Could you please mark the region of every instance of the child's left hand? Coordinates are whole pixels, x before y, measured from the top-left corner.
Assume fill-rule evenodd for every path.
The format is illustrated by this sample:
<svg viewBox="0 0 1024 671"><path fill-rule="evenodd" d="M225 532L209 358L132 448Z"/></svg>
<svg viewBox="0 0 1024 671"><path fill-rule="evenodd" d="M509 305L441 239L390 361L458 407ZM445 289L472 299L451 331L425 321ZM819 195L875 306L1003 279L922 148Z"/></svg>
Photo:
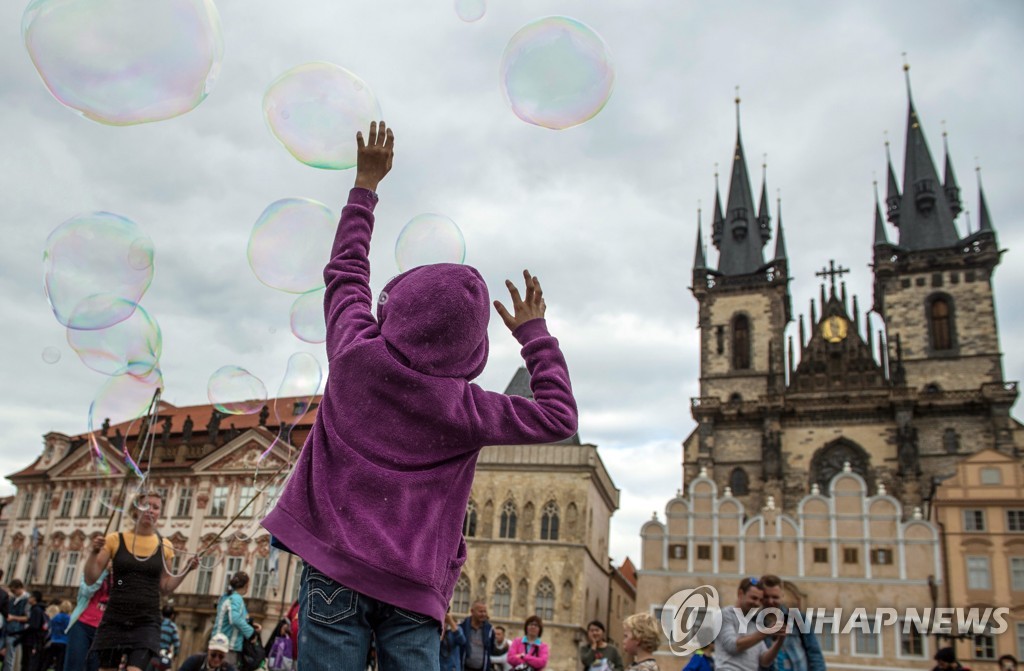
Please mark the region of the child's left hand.
<svg viewBox="0 0 1024 671"><path fill-rule="evenodd" d="M518 289L511 280L505 280L513 303L514 317L499 300L494 301L494 306L508 328L513 331L525 322L545 316L546 307L541 286L538 279L532 276L528 270L523 270L526 288L526 297L522 300Z"/></svg>
<svg viewBox="0 0 1024 671"><path fill-rule="evenodd" d="M392 130L386 127L385 121L371 122L368 138L365 141L361 131L357 133L357 142L358 148L355 187L376 191L378 184L388 173L391 169L394 155L394 136Z"/></svg>

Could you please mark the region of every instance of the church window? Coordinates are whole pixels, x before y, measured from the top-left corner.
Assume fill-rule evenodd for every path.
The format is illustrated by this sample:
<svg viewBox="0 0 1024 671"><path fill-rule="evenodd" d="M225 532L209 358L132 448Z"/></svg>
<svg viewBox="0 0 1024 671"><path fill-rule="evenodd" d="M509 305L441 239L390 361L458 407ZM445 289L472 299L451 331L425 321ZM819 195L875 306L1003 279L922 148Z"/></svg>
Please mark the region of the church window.
<svg viewBox="0 0 1024 671"><path fill-rule="evenodd" d="M457 613L468 613L470 610L470 581L463 574L458 580L456 584L453 596L452 610Z"/></svg>
<svg viewBox="0 0 1024 671"><path fill-rule="evenodd" d="M843 548L843 558L845 564L857 564L859 561L859 555L858 548Z"/></svg>
<svg viewBox="0 0 1024 671"><path fill-rule="evenodd" d="M711 545L697 545L697 556L698 560L711 560Z"/></svg>
<svg viewBox="0 0 1024 671"><path fill-rule="evenodd" d="M965 531L985 531L986 529L984 510L980 509L967 509L963 511L963 522Z"/></svg>
<svg viewBox="0 0 1024 671"><path fill-rule="evenodd" d="M932 287L939 287L943 286L943 277L942 273L933 273L932 278L932 282L931 280Z"/></svg>
<svg viewBox="0 0 1024 671"><path fill-rule="evenodd" d="M492 598L492 609L493 616L501 618L506 618L510 616L511 606L511 584L509 580L506 576L502 575L495 581L494 592Z"/></svg>
<svg viewBox="0 0 1024 671"><path fill-rule="evenodd" d="M822 547L818 547L813 549L813 559L814 563L829 563L828 554L828 548Z"/></svg>
<svg viewBox="0 0 1024 671"><path fill-rule="evenodd" d="M687 559L687 546L684 544L674 544L669 547L670 558L675 559L683 560Z"/></svg>
<svg viewBox="0 0 1024 671"><path fill-rule="evenodd" d="M736 405L741 404L743 400L742 395L737 392L733 392L729 397L728 402L731 405Z"/></svg>
<svg viewBox="0 0 1024 671"><path fill-rule="evenodd" d="M749 476L743 468L737 467L731 472L729 480L729 485L734 496L744 496L749 494Z"/></svg>
<svg viewBox="0 0 1024 671"><path fill-rule="evenodd" d="M924 277L919 277L915 278L915 285L921 287L925 286L926 282L926 278Z"/></svg>
<svg viewBox="0 0 1024 671"><path fill-rule="evenodd" d="M889 565L893 564L893 550L886 548L877 548L871 551L871 563L877 565Z"/></svg>
<svg viewBox="0 0 1024 671"><path fill-rule="evenodd" d="M541 540L549 540L554 541L559 539L559 507L555 501L549 501L545 506L542 513L541 522L541 530L540 532Z"/></svg>
<svg viewBox="0 0 1024 671"><path fill-rule="evenodd" d="M980 480L982 485L999 485L1002 481L1002 471L998 468L983 468L980 472Z"/></svg>
<svg viewBox="0 0 1024 671"><path fill-rule="evenodd" d="M953 336L952 305L949 298L942 296L938 296L929 301L928 308L928 317L931 340L931 349L941 351L953 349Z"/></svg>
<svg viewBox="0 0 1024 671"><path fill-rule="evenodd" d="M477 507L474 501L470 500L467 506L467 511L464 519L463 532L463 536L468 537L472 537L476 536L477 522Z"/></svg>
<svg viewBox="0 0 1024 671"><path fill-rule="evenodd" d="M1024 532L1024 509L1006 510L1007 520L1007 530L1011 532Z"/></svg>
<svg viewBox="0 0 1024 671"><path fill-rule="evenodd" d="M950 275L949 279L951 284L958 284L959 282L959 273L955 272L951 272Z"/></svg>
<svg viewBox="0 0 1024 671"><path fill-rule="evenodd" d="M973 271L969 271L965 272L965 281L969 283L974 282L975 280L975 272Z"/></svg>
<svg viewBox="0 0 1024 671"><path fill-rule="evenodd" d="M901 287L904 288L909 288L911 285L911 280L908 278L903 278L901 282Z"/></svg>
<svg viewBox="0 0 1024 671"><path fill-rule="evenodd" d="M721 548L721 557L722 561L735 561L735 546L731 545L723 545Z"/></svg>
<svg viewBox="0 0 1024 671"><path fill-rule="evenodd" d="M724 345L725 331L724 326L716 326L716 352L719 356L724 353Z"/></svg>
<svg viewBox="0 0 1024 671"><path fill-rule="evenodd" d="M502 510L500 519L499 538L516 539L517 514L517 508L513 501L507 501L504 505Z"/></svg>
<svg viewBox="0 0 1024 671"><path fill-rule="evenodd" d="M750 357L750 329L749 320L746 315L741 314L735 317L733 321L732 345L733 349L733 368L739 370L749 369L751 364Z"/></svg>
<svg viewBox="0 0 1024 671"><path fill-rule="evenodd" d="M549 621L553 619L554 615L554 607L555 599L554 586L549 579L545 578L540 581L537 587L535 595L535 613L545 621Z"/></svg>

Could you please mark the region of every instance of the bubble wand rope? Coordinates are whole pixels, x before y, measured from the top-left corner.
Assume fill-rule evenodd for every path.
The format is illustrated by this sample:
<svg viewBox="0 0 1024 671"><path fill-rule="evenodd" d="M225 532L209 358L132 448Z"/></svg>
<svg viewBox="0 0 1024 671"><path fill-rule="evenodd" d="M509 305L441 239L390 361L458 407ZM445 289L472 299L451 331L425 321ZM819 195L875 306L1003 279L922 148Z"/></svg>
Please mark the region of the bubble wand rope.
<svg viewBox="0 0 1024 671"><path fill-rule="evenodd" d="M158 405L162 389L158 388L154 392L154 394L146 413L150 421L149 429L147 431L147 440L150 440L153 433L152 429L155 425L155 415L153 411ZM119 500L123 503L124 501L130 477L135 473L132 469L126 471L119 496ZM114 506L104 531L104 537L109 533L115 517L121 512L116 505ZM129 451L126 444L123 451L130 460ZM139 447L139 454L140 458L145 448L145 444ZM125 437L125 442L127 441L127 437Z"/></svg>

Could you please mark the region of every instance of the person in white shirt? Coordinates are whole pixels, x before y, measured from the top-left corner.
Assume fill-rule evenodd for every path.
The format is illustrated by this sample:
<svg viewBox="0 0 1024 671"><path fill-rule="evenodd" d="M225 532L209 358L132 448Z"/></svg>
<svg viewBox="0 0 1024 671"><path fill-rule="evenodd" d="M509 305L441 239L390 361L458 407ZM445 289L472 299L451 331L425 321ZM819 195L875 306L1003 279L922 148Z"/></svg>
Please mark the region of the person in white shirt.
<svg viewBox="0 0 1024 671"><path fill-rule="evenodd" d="M509 671L511 668L507 661L509 646L508 642L505 638L505 629L501 626L494 626L494 642L490 657L492 671Z"/></svg>
<svg viewBox="0 0 1024 671"><path fill-rule="evenodd" d="M757 615L764 595L758 578L746 578L740 583L735 606L722 609L722 628L716 640L715 671L755 671L772 666L786 638L785 634L778 635L773 643L769 647L765 642L771 635L780 633L785 628L785 622L781 620L758 628Z"/></svg>

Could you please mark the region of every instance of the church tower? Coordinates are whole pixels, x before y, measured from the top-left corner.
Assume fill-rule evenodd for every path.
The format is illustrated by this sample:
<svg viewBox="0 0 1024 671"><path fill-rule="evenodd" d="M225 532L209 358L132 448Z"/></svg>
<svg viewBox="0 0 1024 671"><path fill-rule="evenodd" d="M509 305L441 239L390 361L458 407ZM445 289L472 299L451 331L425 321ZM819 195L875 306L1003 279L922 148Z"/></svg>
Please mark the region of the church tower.
<svg viewBox="0 0 1024 671"><path fill-rule="evenodd" d="M723 211L717 176L711 238L719 253L716 268L709 265L699 220L691 290L699 304L700 350L700 397L693 400L693 414L699 425L701 465L711 465L711 461L726 469L731 461L746 462L760 454L762 448L757 432L729 429L737 415L747 412L742 424L751 422L752 404L760 409L752 412L770 425L774 421L762 412L760 400L780 397L785 386L784 330L791 319L791 303L788 287L788 265L780 215L772 258L766 261L764 250L771 238L771 221L764 178L756 211L740 132L739 101L737 97L737 131L726 207Z"/></svg>

